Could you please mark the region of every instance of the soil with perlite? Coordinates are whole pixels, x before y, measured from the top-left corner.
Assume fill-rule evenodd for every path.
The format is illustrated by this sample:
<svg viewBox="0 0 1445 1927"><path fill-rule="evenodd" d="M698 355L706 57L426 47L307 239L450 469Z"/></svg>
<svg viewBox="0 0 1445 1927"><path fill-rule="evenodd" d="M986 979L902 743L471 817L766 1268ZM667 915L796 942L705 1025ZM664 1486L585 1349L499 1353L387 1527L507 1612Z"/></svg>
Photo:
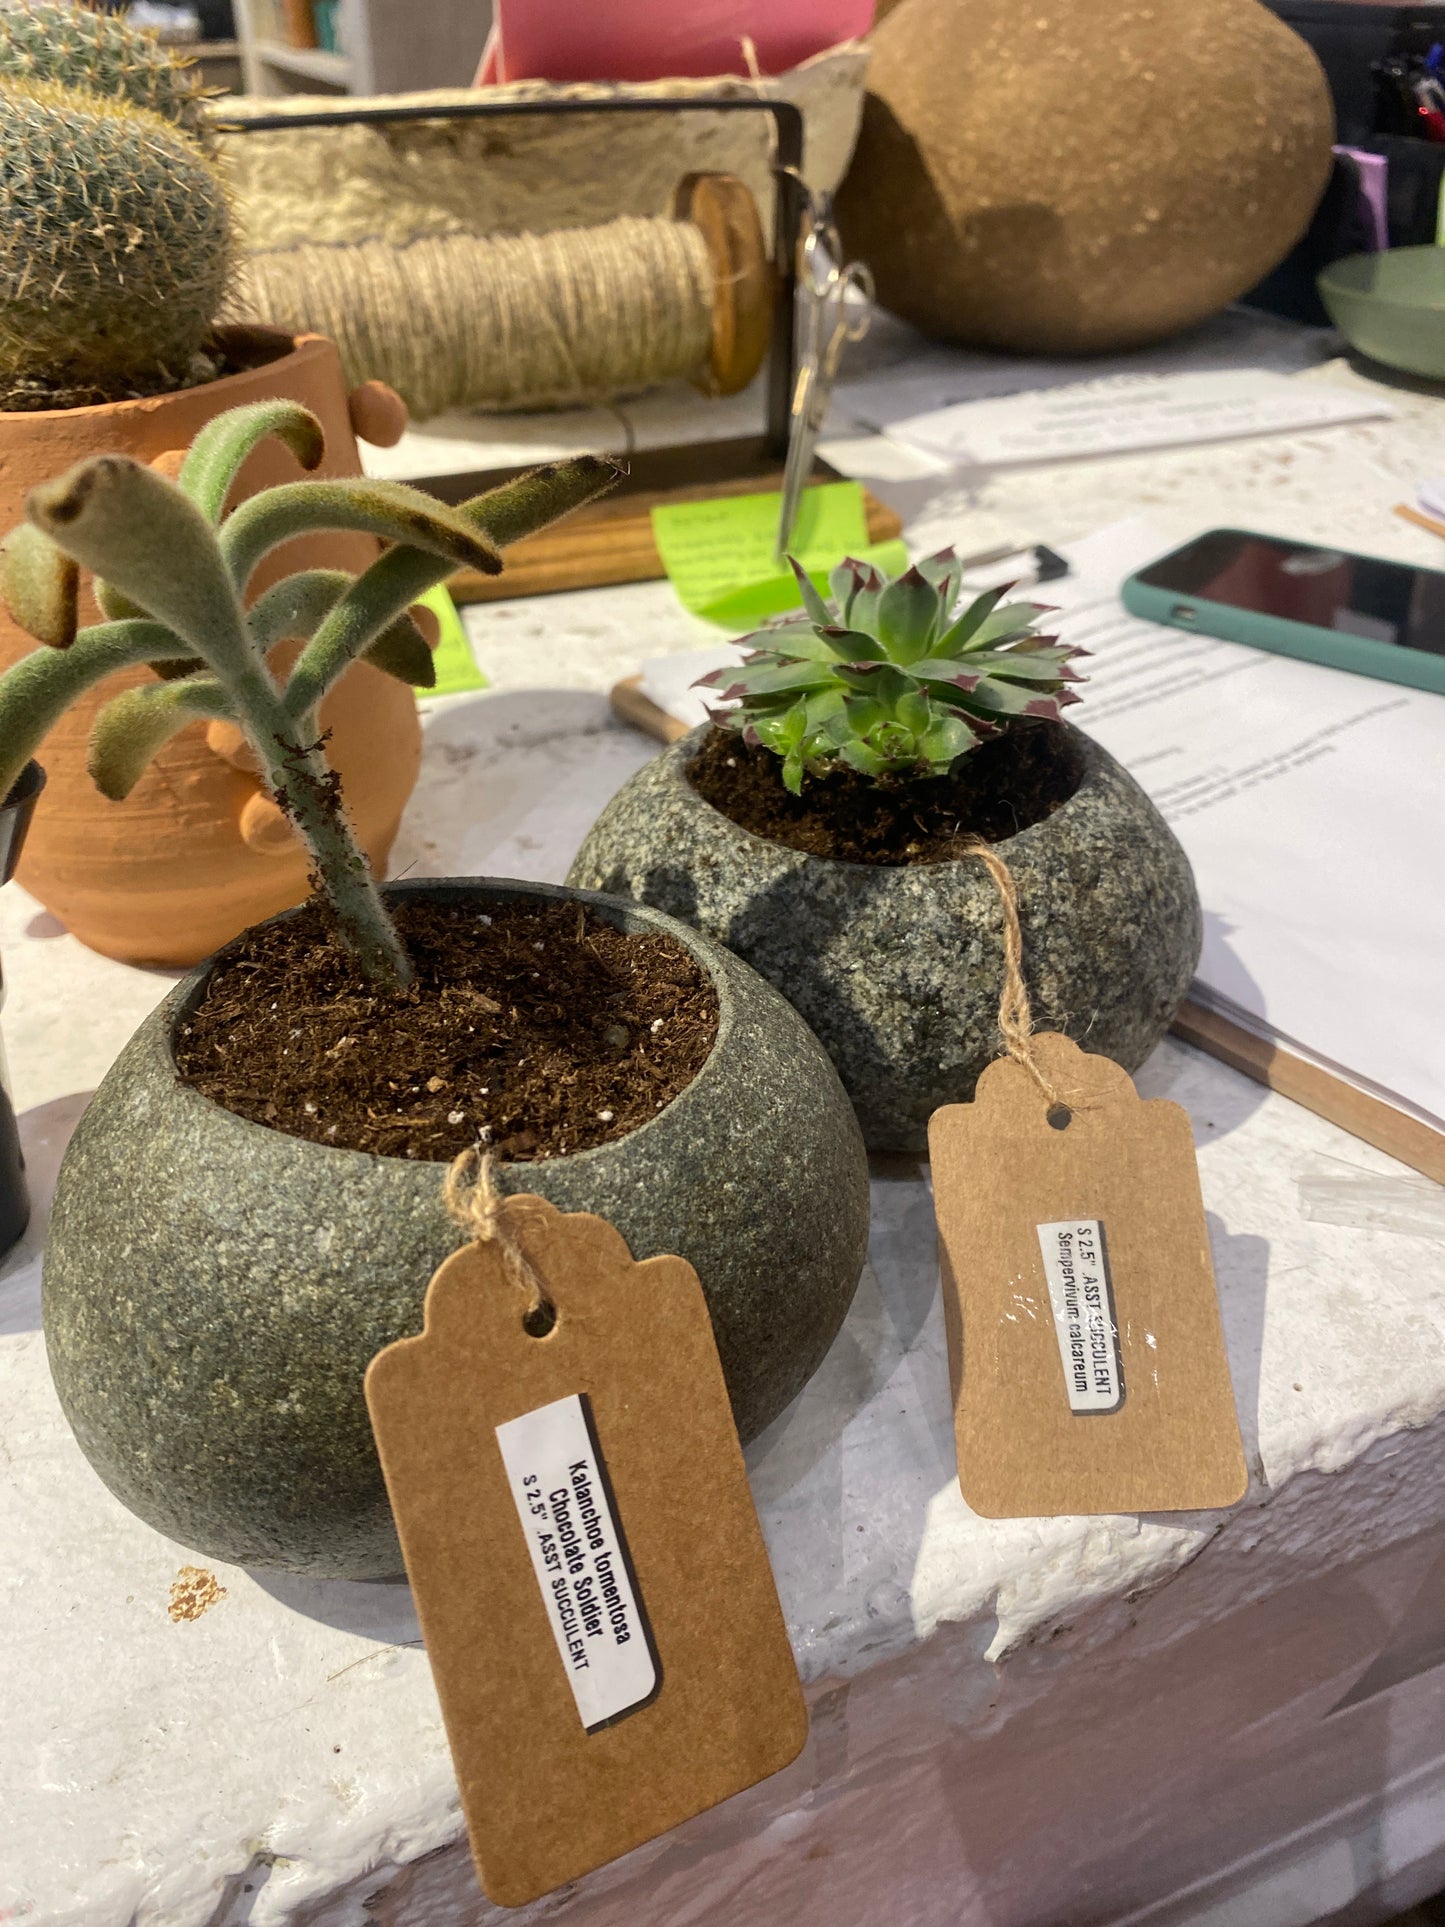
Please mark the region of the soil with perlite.
<svg viewBox="0 0 1445 1927"><path fill-rule="evenodd" d="M999 842L1048 818L1077 791L1085 770L1079 746L1061 729L1032 723L1017 725L964 755L946 777L877 782L845 767L822 777L805 777L802 796L793 796L782 784L780 759L762 746L748 746L736 731L712 730L686 772L694 791L738 826L758 836L818 857L877 866L946 862L965 856L974 841Z"/></svg>
<svg viewBox="0 0 1445 1927"><path fill-rule="evenodd" d="M698 1074L716 1041L719 1001L706 974L683 944L659 932L625 934L579 903L429 901L418 896L395 904L394 917L416 975L406 992L381 994L365 981L319 904L246 933L222 954L193 1013L181 1024L174 1052L182 1080L241 1117L317 1142L401 1158L443 1160L481 1141L506 1162L573 1154L624 1137L655 1116Z"/></svg>

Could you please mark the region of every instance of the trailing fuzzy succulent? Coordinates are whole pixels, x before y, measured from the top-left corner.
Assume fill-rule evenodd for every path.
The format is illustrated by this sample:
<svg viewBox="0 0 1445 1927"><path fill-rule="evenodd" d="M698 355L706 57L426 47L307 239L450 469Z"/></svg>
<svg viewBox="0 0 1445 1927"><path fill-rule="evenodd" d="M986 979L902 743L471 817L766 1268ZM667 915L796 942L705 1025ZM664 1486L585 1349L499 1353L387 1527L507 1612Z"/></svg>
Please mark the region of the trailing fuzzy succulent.
<svg viewBox="0 0 1445 1927"><path fill-rule="evenodd" d="M731 706L712 711L713 720L781 757L783 782L794 795L801 792L805 775L821 775L841 764L877 781L942 775L981 740L1024 718L1058 719L1062 706L1079 700L1065 685L1080 679L1065 665L1082 652L1035 631L1045 606L1002 600L1006 590L990 590L956 612L962 571L952 549L918 562L892 582L867 563L848 558L830 573L831 603L823 598L795 560L804 609L743 640L754 645L740 668L717 671L701 680Z"/></svg>
<svg viewBox="0 0 1445 1927"><path fill-rule="evenodd" d="M599 494L616 479L615 465L593 456L550 465L453 508L402 484L356 479L301 481L254 494L223 518L223 504L244 460L268 436L280 437L306 469L315 469L324 453L323 429L308 411L286 400L240 407L211 421L193 442L175 483L125 456L92 457L31 494L27 522L5 539L0 589L16 622L44 645L0 678L0 799L6 795L54 722L81 693L118 669L149 663L162 679L122 690L98 714L90 744L90 771L105 796L123 799L165 741L192 722L216 718L240 726L266 786L311 854L316 885L331 901L341 935L378 986L404 988L411 969L346 819L316 713L327 690L360 656L411 685L429 686L435 677L429 649L407 612L417 598L461 566L497 573L500 549ZM324 530L359 530L393 543L359 578L337 570L305 570L279 580L245 606L254 571L271 552L297 535ZM97 600L110 620L76 632L79 569L93 570ZM267 663L273 645L294 639L305 645L280 681Z"/></svg>
<svg viewBox="0 0 1445 1927"><path fill-rule="evenodd" d="M111 99L118 99L157 114L204 142L207 137L204 104L206 92L195 64L179 58L150 35L133 28L120 16L96 12L71 0L15 0L0 8L0 78L29 82L53 82Z"/></svg>
<svg viewBox="0 0 1445 1927"><path fill-rule="evenodd" d="M199 146L172 122L121 99L106 99L52 82L0 81L0 407L12 409L73 407L178 388L214 373L200 360L204 339L224 291L231 267L230 217L225 189Z"/></svg>

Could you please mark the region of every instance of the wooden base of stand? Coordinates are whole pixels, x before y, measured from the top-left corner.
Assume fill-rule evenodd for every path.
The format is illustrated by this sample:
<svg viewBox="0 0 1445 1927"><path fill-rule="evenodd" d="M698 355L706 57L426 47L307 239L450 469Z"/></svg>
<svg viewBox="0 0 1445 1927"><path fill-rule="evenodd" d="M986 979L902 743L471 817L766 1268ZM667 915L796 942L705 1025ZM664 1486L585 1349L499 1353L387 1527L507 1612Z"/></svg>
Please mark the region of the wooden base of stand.
<svg viewBox="0 0 1445 1927"><path fill-rule="evenodd" d="M1445 1133L1197 1003L1185 1001L1171 1026L1175 1035L1437 1182L1445 1183ZM640 677L633 676L614 685L608 698L616 716L666 744L686 735L688 726L651 701L642 691Z"/></svg>
<svg viewBox="0 0 1445 1927"><path fill-rule="evenodd" d="M1183 1005L1172 1026L1176 1035L1437 1182L1445 1183L1445 1134L1418 1119L1214 1011L1191 1001Z"/></svg>
<svg viewBox="0 0 1445 1927"><path fill-rule="evenodd" d="M610 495L506 551L506 568L499 578L463 570L448 585L456 603L481 602L661 578L665 573L652 533L651 510L656 505L781 489L782 461L767 454L761 436L644 451L632 457L629 473ZM453 505L523 474L528 466L420 479L414 485ZM901 534L901 518L865 491L864 501L869 543L891 540ZM845 479L823 462L815 464L813 484Z"/></svg>

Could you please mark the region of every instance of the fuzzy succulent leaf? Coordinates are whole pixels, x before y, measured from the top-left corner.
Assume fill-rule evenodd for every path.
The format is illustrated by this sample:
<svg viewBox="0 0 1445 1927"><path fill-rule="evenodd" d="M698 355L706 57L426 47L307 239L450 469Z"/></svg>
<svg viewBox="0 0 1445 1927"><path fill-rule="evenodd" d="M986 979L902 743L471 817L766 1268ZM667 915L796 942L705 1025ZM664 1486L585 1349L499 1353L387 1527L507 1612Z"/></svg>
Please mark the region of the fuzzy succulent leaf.
<svg viewBox="0 0 1445 1927"><path fill-rule="evenodd" d="M876 781L943 773L979 742L1026 718L1055 720L1076 695L1064 685L1079 680L1066 664L1078 651L1036 631L1045 606L1004 600L1006 589L991 589L955 611L963 571L952 549L916 562L892 582L863 560L848 558L830 573L831 604L794 561L802 610L744 640L752 649L740 667L705 678L732 707L713 712L714 720L782 758L784 785L799 794L805 777L842 764Z"/></svg>
<svg viewBox="0 0 1445 1927"><path fill-rule="evenodd" d="M284 577L257 597L246 615L256 647L263 654L282 641L308 639L355 579L346 571L338 569L310 569Z"/></svg>
<svg viewBox="0 0 1445 1927"><path fill-rule="evenodd" d="M306 678L299 663L288 691L288 703L311 705L344 665L364 655L375 639L415 601L454 572L452 563L416 547L403 546L387 551L351 585L313 636ZM542 529L613 487L622 472L611 459L587 455L550 463L461 504L455 512L499 550Z"/></svg>
<svg viewBox="0 0 1445 1927"><path fill-rule="evenodd" d="M79 566L40 531L28 523L13 529L0 546L0 593L11 616L28 635L54 649L67 650L75 638L77 626Z"/></svg>
<svg viewBox="0 0 1445 1927"><path fill-rule="evenodd" d="M159 749L174 735L198 719L234 720L234 706L214 676L199 676L128 689L112 699L97 715L89 742L86 767L102 795L117 802L128 796Z"/></svg>
<svg viewBox="0 0 1445 1927"><path fill-rule="evenodd" d="M315 471L325 454L325 437L322 425L310 410L289 399L277 398L240 406L214 418L200 430L186 455L177 479L179 485L212 524L219 522L231 489L248 456L264 441L273 437L282 441L305 471Z"/></svg>
<svg viewBox="0 0 1445 1927"><path fill-rule="evenodd" d="M252 636L262 654L286 639L308 641L350 587L354 578L345 571L319 569L298 572L273 585L258 598L247 614ZM404 613L393 620L363 652L364 658L377 668L412 687L432 688L436 678L432 649L411 615ZM308 701L305 694L296 698L297 702Z"/></svg>
<svg viewBox="0 0 1445 1927"><path fill-rule="evenodd" d="M436 667L432 648L412 617L405 613L393 621L365 651L364 660L395 679L415 688L430 689L436 684Z"/></svg>
<svg viewBox="0 0 1445 1927"><path fill-rule="evenodd" d="M502 562L493 543L465 514L404 483L361 477L346 477L325 481L298 482L273 488L240 504L222 526L220 547L237 585L243 589L258 563L275 548L301 534L318 530L362 532L445 559L453 568L469 567L491 575L501 572Z"/></svg>
<svg viewBox="0 0 1445 1927"><path fill-rule="evenodd" d="M125 456L106 455L79 462L63 476L34 490L26 502L29 519L71 556L149 612L191 646L184 653L198 654L217 672L253 659L238 596L208 521L176 485L148 467Z"/></svg>
<svg viewBox="0 0 1445 1927"><path fill-rule="evenodd" d="M118 669L179 656L184 648L170 631L151 621L122 621L83 629L68 650L42 647L13 665L0 679L0 794L6 795L55 722L87 689Z"/></svg>

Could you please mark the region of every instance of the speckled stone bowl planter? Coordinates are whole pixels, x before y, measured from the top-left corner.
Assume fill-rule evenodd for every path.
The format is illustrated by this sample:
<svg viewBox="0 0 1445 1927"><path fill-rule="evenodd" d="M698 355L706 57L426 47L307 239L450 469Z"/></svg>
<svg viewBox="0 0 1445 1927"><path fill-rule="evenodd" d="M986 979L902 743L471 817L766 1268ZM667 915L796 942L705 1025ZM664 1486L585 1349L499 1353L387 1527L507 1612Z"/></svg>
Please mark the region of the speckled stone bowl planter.
<svg viewBox="0 0 1445 1927"><path fill-rule="evenodd" d="M695 793L685 773L706 735L706 726L681 739L634 776L608 804L582 846L568 881L633 898L691 924L744 958L801 1011L838 1067L871 1149L922 1154L928 1119L938 1104L971 1099L978 1074L1000 1048L996 1019L1001 975L1001 921L995 886L977 861L875 867L807 855L742 829ZM1188 858L1136 782L1095 742L1067 724L1057 724L1059 753L1078 770L1078 789L1051 817L995 845L1014 875L1036 1028L1054 1028L1133 1070L1165 1032L1191 981L1201 946L1202 918Z"/></svg>
<svg viewBox="0 0 1445 1927"><path fill-rule="evenodd" d="M51 1369L64 1410L90 1463L124 1505L183 1544L221 1559L326 1577L371 1578L398 1574L402 1563L364 1406L363 1372L380 1347L420 1329L425 1288L436 1265L464 1240L440 1204L444 1164L387 1158L303 1141L238 1117L177 1080L170 1040L205 986L203 965L144 1023L102 1083L68 1150L58 1182L44 1270L44 1322ZM789 1403L820 1362L848 1310L866 1253L869 1207L866 1160L856 1121L832 1066L799 1017L763 980L719 946L649 909L588 896L591 906L624 930L663 929L685 944L708 973L721 1003L718 1040L698 1076L654 1119L624 1139L583 1153L497 1169L500 1186L608 1217L640 1258L671 1250L691 1260L703 1284L740 1433L751 1438ZM580 893L537 884L446 880L392 886L476 900L576 898Z"/></svg>

